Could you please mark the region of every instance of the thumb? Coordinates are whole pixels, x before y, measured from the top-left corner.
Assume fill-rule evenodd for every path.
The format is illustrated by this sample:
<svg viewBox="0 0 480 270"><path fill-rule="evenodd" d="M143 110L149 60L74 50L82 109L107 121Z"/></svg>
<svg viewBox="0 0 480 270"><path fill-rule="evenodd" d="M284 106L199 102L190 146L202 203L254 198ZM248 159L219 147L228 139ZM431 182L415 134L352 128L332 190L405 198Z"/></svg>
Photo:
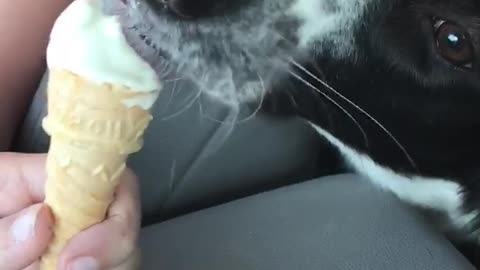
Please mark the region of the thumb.
<svg viewBox="0 0 480 270"><path fill-rule="evenodd" d="M115 200L109 209L107 219L103 222L93 226L81 232L70 241L63 252L59 262L60 269L124 269L116 267L126 267L134 263L136 260L126 261L130 258L134 259L136 250L141 218L138 185L138 180L133 174L133 172L127 170L115 195Z"/></svg>
<svg viewBox="0 0 480 270"><path fill-rule="evenodd" d="M16 214L7 217L0 220L0 265L2 270L14 270L23 269L34 263L43 253L47 247L52 235L51 226L52 228L53 220L50 210L44 204L38 204L29 207Z"/></svg>

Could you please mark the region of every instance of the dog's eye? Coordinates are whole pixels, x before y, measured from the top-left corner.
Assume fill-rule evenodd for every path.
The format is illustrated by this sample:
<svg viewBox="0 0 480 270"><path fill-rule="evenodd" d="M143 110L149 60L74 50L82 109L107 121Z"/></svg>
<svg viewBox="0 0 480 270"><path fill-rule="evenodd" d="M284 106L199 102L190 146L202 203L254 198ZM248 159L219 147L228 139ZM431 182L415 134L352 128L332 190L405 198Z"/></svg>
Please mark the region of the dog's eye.
<svg viewBox="0 0 480 270"><path fill-rule="evenodd" d="M437 48L440 55L445 59L456 66L469 69L472 68L475 56L473 45L467 30L455 23L442 20L435 21L435 35Z"/></svg>

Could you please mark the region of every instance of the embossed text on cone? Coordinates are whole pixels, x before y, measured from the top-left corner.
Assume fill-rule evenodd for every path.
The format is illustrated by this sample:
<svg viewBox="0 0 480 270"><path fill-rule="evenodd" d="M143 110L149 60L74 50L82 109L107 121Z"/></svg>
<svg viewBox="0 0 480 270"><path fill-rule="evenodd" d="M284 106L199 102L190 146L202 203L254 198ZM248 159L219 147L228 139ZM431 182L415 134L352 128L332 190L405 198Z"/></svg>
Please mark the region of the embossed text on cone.
<svg viewBox="0 0 480 270"><path fill-rule="evenodd" d="M47 252L42 258L40 270L56 270L58 256L71 238L80 232L104 220L126 165L128 155L140 150L142 146L142 137L152 118L149 112L138 106L129 107L124 104L125 100L141 97L147 93L136 92L117 85L96 83L65 70L52 69L50 73L48 89L48 114L43 123L45 131L51 136L51 141L47 161L46 203L51 207L55 218L54 239Z"/></svg>

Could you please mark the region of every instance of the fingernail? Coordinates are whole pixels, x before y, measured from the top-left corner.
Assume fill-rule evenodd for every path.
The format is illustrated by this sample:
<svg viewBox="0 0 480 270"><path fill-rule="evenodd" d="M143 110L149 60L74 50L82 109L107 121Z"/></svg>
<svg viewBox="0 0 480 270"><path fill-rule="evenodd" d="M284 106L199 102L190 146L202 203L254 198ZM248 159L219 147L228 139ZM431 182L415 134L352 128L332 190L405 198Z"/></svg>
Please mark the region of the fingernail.
<svg viewBox="0 0 480 270"><path fill-rule="evenodd" d="M83 257L75 260L71 263L69 265L67 269L70 270L99 270L99 265L97 261L93 258L89 257Z"/></svg>
<svg viewBox="0 0 480 270"><path fill-rule="evenodd" d="M16 244L21 243L33 238L35 233L35 227L37 219L39 213L42 209L42 207L37 207L37 208L21 216L15 220L10 229L10 234L13 240Z"/></svg>

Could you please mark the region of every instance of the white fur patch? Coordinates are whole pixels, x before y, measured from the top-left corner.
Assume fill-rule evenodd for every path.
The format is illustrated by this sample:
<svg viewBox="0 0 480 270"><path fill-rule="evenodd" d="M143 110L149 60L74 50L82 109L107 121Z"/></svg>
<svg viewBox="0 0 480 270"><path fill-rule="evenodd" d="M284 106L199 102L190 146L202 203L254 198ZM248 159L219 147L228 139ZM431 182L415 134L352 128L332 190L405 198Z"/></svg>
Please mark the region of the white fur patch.
<svg viewBox="0 0 480 270"><path fill-rule="evenodd" d="M390 169L377 164L369 157L354 150L343 143L331 134L318 126L311 124L316 131L324 137L338 149L352 168L359 173L367 177L373 184L394 194L400 199L406 202L414 205L439 211L447 214L455 226L460 228L468 225L477 215L476 213L465 213L462 211L463 201L462 187L456 182L444 179L424 177L420 176L409 177L398 174Z"/></svg>
<svg viewBox="0 0 480 270"><path fill-rule="evenodd" d="M298 30L299 45L305 47L317 42L327 41L333 44L335 48L334 53L349 54L354 50L353 31L355 25L364 11L366 4L372 1L362 0L296 0L290 11L291 15L297 17L302 22L301 26Z"/></svg>

